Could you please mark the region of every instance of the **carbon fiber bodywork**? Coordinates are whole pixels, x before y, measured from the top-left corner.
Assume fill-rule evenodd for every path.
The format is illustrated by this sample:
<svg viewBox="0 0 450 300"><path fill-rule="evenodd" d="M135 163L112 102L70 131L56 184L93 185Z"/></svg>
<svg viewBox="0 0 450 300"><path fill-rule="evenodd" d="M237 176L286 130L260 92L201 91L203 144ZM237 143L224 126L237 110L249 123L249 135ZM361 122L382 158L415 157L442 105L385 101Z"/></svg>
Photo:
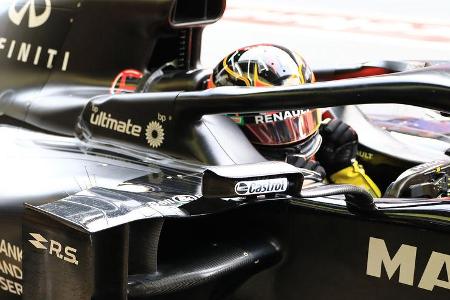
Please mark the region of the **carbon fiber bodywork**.
<svg viewBox="0 0 450 300"><path fill-rule="evenodd" d="M337 187L313 182L312 174L280 162L269 162L261 156L237 126L221 114L332 106L363 103L398 102L450 112L450 64L443 62L387 62L377 65L377 77L331 80L352 77L371 66L363 65L348 69L319 71L316 75L325 82L304 86L245 89L230 87L202 91L209 71L197 69L202 27L219 19L225 9L225 0L148 0L24 1L4 1L0 5L0 114L0 299L76 300L103 299L330 299L407 299L448 299L450 288L450 205L447 198L427 199L374 199L367 192L352 186ZM134 93L111 94L122 75L131 73L143 75Z"/></svg>
<svg viewBox="0 0 450 300"><path fill-rule="evenodd" d="M24 260L23 265L25 300L30 295L40 295L41 299L59 298L70 299L120 299L142 297L173 299L184 298L207 299L218 296L229 299L297 299L299 295L311 299L326 299L332 292L341 294L336 298L363 297L370 299L397 297L425 297L440 299L447 296L448 290L437 286L431 292L417 287L432 252L448 253L449 204L444 200L381 199L376 202L378 212L359 212L349 208L342 196L303 199L282 195L245 201L233 199L206 199L201 196L201 174L205 167L179 163L175 169L173 161L162 158L150 161L132 156L110 156L111 152L70 139L59 140L51 136L3 126L2 135L7 136L20 131L24 138L12 138L14 152L2 157L2 164L19 164L19 159L28 166L28 178L49 178L55 174L55 165L67 175L63 182L72 182L74 190L58 185L41 189L45 194L38 200L39 190L30 191L36 196L35 200L27 199L23 232ZM387 274L378 278L367 275L368 250L370 238L384 239L392 258L402 244L417 247L416 270L412 286L399 283L396 274L389 280ZM9 214L9 219L1 218L4 226L21 223L21 208L19 199L10 209L2 208L2 214ZM42 243L48 249L38 249L29 241L35 239L30 233L41 235L47 241ZM61 256L56 255L59 245L50 253L51 240L61 245ZM36 166L49 160L61 162L44 168ZM65 247L74 248L77 264L72 263L72 257ZM9 178L10 183L23 180L23 173ZM20 246L20 232L9 241ZM445 282L445 267L439 278ZM13 206L17 213L15 220L11 210ZM62 190L70 195L57 196ZM105 173L117 177L109 180ZM42 289L50 283L54 287ZM91 150L82 152L76 148Z"/></svg>

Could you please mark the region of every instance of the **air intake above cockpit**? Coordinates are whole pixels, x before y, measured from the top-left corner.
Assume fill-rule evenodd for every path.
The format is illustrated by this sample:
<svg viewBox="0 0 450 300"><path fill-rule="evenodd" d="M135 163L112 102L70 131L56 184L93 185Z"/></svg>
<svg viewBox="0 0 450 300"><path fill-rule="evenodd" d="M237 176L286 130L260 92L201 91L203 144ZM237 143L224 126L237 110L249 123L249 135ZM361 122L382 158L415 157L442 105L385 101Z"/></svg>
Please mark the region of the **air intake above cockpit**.
<svg viewBox="0 0 450 300"><path fill-rule="evenodd" d="M173 6L169 21L173 27L191 27L196 26L205 25L216 22L223 14L225 8L226 2L225 0L176 0Z"/></svg>

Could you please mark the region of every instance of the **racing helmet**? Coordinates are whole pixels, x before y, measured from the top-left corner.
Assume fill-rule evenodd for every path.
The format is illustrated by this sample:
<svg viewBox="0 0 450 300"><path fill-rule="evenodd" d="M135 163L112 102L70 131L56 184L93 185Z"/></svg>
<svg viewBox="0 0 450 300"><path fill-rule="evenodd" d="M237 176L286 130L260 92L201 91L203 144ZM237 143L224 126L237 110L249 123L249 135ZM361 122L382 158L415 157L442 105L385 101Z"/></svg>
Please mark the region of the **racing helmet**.
<svg viewBox="0 0 450 300"><path fill-rule="evenodd" d="M259 44L238 49L225 57L214 69L207 83L208 88L223 86L250 86L254 87L291 86L315 82L314 74L301 56L285 47L269 44ZM250 141L260 149L265 150L262 154L271 153L280 153L280 148L290 148L294 152L309 159L320 148L321 138L318 132L321 121L321 114L318 109L294 110L247 113L228 115L232 120L240 126ZM265 155L274 158L284 159L284 155L279 157L272 155Z"/></svg>

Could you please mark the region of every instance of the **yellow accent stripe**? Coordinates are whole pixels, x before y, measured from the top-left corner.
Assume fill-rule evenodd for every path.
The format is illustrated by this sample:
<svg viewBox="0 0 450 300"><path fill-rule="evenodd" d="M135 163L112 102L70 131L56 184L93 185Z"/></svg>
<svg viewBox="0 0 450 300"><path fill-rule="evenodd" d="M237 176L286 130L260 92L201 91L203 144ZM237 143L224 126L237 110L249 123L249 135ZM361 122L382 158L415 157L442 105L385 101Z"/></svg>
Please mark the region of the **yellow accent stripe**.
<svg viewBox="0 0 450 300"><path fill-rule="evenodd" d="M253 79L253 86L273 86L270 84L266 83L259 79L258 72L258 67L255 63Z"/></svg>
<svg viewBox="0 0 450 300"><path fill-rule="evenodd" d="M298 67L300 76L301 84L304 84L305 83L305 79L304 78L302 69L303 65L304 64L300 64L299 69Z"/></svg>
<svg viewBox="0 0 450 300"><path fill-rule="evenodd" d="M235 77L240 80L244 81L246 85L247 86L251 86L249 80L246 78L235 72L229 68L226 62L229 56L228 56L224 58L223 62L223 66L226 71L227 72L231 75Z"/></svg>

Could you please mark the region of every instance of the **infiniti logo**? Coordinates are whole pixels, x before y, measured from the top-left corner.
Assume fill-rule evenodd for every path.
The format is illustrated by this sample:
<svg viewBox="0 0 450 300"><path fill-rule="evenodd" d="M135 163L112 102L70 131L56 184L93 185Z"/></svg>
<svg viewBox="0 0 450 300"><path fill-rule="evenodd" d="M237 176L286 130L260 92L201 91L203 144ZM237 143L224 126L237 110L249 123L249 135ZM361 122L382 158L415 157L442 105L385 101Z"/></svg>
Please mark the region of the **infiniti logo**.
<svg viewBox="0 0 450 300"><path fill-rule="evenodd" d="M45 0L45 10L41 14L37 15L36 11L36 7L35 0L28 0L24 2L21 8L17 11L16 5L19 0L14 0L9 9L8 14L10 19L14 24L19 25L21 24L27 12L28 12L28 27L33 28L38 27L42 25L47 21L50 16L51 10L51 0Z"/></svg>
<svg viewBox="0 0 450 300"><path fill-rule="evenodd" d="M64 49L45 48L41 45L46 43L43 40L36 44L6 36L0 36L0 59L4 58L40 68L46 68L51 70L56 68L64 72L68 70L71 52ZM52 12L52 5L51 0L8 0L10 4L8 14L12 23L19 26L31 28L35 28L41 26L47 22ZM52 40L52 36L46 34L45 40Z"/></svg>

